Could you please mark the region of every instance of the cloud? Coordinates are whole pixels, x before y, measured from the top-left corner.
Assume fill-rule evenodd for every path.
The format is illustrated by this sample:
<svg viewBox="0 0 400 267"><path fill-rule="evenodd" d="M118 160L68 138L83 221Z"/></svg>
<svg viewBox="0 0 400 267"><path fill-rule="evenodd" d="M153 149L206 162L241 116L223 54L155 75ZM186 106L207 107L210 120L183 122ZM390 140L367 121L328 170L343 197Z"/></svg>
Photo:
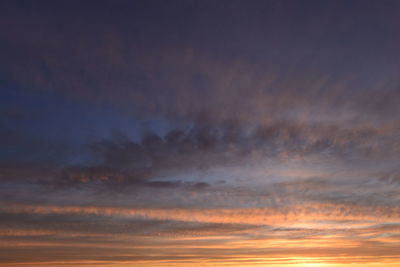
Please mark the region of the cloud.
<svg viewBox="0 0 400 267"><path fill-rule="evenodd" d="M351 49L344 43L321 41L328 37L327 32L339 37L344 33L336 15L318 14L328 20L325 26L309 17L310 22L295 19L300 14L282 8L274 2L252 4L245 10L208 3L200 8L190 3L169 6L156 1L158 15L147 17L147 3L123 3L132 14L123 12L116 19L104 10L120 10L118 6L110 3L90 8L94 12L88 12L87 4L40 5L26 9L10 4L5 4L2 20L4 41L2 47L4 62L2 69L8 82L32 89L53 91L86 103L108 104L133 114L175 117L191 119L205 112L215 119L238 118L245 121L264 122L277 119L288 119L313 121L378 122L397 120L390 115L398 111L395 99L399 99L397 72L387 70L389 65L397 68L395 48L383 47L385 42L372 43L370 35L360 30L357 25L347 26L358 34L352 35ZM385 10L390 14L379 20L367 7L358 12L369 14L368 19L361 17L366 25L370 25L377 35L383 34L375 28L383 23L385 28L396 33L395 21L397 17L393 10ZM287 12L293 20L285 21L279 16L274 16L267 22L260 18L258 12L260 8L269 12ZM303 31L308 28L309 23L314 23L313 36L305 43ZM253 19L243 24L238 22L235 16L254 14ZM204 15L201 11L207 10L208 19L198 23L199 15L191 17L186 15L199 12ZM352 21L353 15L340 13L342 21ZM221 35L215 26L226 27L225 35ZM174 22L172 18L186 19L184 25ZM273 32L280 31L274 38L264 34L269 31ZM232 8L232 17L226 15L225 8ZM398 39L387 36L395 45ZM297 42L296 46L281 45ZM212 6L213 13L204 6ZM377 10L386 9L379 6Z"/></svg>
<svg viewBox="0 0 400 267"><path fill-rule="evenodd" d="M168 220L187 221L213 223L234 223L238 224L242 223L251 224L271 225L283 223L290 223L304 221L313 221L337 219L339 218L351 220L355 219L366 220L383 220L396 222L398 219L398 207L382 206L367 206L339 204L328 204L312 203L303 205L272 208L227 209L193 209L189 210L183 209L137 209L88 206L60 206L40 205L36 206L30 205L10 204L0 209L4 212L19 213L46 214L88 214L110 216L119 216L136 217L149 219Z"/></svg>
<svg viewBox="0 0 400 267"><path fill-rule="evenodd" d="M160 187L177 186L184 185L183 181L158 181L160 177L199 170L208 170L270 160L283 160L293 158L302 158L306 159L312 157L345 159L352 160L360 164L370 159L388 158L398 153L397 138L398 129L392 128L385 129L365 126L356 126L352 128L326 124L317 124L311 125L292 122L279 122L263 125L248 124L232 121L225 121L221 123L216 123L204 118L183 128L173 128L161 136L153 132L145 133L140 141L135 141L122 134L115 137L89 143L87 147L80 147L81 151L91 151L93 160L77 164L63 165L42 160L34 163L14 161L4 162L1 167L2 171L1 180L7 181L66 186L73 186L93 183L143 185ZM39 145L36 154L49 152L46 146ZM208 183L199 179L196 183Z"/></svg>
<svg viewBox="0 0 400 267"><path fill-rule="evenodd" d="M38 1L34 6L25 2L1 1L0 6L0 78L1 98L0 119L4 128L0 133L0 215L1 263L27 265L42 264L52 266L70 264L161 266L176 265L192 266L227 264L242 266L246 264L275 265L310 263L364 264L369 261L388 265L399 260L399 173L398 160L400 153L399 103L398 3L353 2L345 5L333 1L322 4L316 1L283 5L278 1L227 1L168 1L130 1L102 2Z"/></svg>

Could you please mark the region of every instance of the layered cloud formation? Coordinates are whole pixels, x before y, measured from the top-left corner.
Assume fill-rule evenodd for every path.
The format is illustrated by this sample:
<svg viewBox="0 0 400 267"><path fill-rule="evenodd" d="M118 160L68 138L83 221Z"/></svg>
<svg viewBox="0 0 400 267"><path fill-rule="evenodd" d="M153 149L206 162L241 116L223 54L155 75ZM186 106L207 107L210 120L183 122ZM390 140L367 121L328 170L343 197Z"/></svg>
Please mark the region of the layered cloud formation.
<svg viewBox="0 0 400 267"><path fill-rule="evenodd" d="M250 266L257 265L280 266L336 266L347 265L395 266L399 264L400 227L400 108L398 13L400 6L396 1L287 1L138 1L87 1L83 2L55 1L3 1L0 5L0 105L0 239L0 266L219 266Z"/></svg>

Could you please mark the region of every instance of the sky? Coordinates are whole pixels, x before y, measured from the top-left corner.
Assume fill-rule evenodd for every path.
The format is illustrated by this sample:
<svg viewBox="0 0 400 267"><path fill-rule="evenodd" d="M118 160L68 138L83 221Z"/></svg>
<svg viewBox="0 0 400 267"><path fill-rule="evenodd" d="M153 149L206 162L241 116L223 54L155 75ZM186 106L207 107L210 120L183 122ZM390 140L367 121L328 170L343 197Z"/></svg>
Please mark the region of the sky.
<svg viewBox="0 0 400 267"><path fill-rule="evenodd" d="M312 266L316 267L363 266L400 266L400 1L394 0L262 0L149 0L125 1L121 0L45 1L1 0L0 9L0 266L246 266Z"/></svg>

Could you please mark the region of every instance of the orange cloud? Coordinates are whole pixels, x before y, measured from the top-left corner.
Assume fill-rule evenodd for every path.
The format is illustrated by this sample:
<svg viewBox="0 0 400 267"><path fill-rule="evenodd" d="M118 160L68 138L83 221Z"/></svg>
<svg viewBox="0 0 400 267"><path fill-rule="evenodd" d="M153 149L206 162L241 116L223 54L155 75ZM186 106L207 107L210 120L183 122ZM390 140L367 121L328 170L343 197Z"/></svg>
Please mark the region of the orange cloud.
<svg viewBox="0 0 400 267"><path fill-rule="evenodd" d="M185 221L213 223L228 223L266 225L277 225L304 222L316 222L320 221L344 219L349 220L370 220L378 222L398 222L400 219L400 207L347 205L343 204L311 204L298 205L275 208L252 208L230 209L145 209L113 207L74 206L34 205L9 204L3 205L0 210L4 212L17 213L54 214L88 214L108 216L134 216L148 219Z"/></svg>

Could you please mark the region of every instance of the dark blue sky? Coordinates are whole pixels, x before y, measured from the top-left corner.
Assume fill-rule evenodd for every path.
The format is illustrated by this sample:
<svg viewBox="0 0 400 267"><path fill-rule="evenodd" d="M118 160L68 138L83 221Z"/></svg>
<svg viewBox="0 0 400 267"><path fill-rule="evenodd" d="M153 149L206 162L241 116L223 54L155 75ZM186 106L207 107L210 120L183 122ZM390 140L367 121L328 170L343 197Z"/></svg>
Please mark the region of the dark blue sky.
<svg viewBox="0 0 400 267"><path fill-rule="evenodd" d="M3 1L1 5L2 40L0 50L2 60L1 69L2 118L6 131L27 138L41 139L45 142L67 142L82 144L92 138L104 138L114 130L137 138L144 122L150 130L167 127L155 124L168 120L188 123L200 117L228 120L255 120L256 125L267 116L284 117L316 108L322 117L335 117L333 109L350 109L358 121L371 112L374 120L390 119L396 113L397 87L399 66L398 5L397 1L290 1L283 3L276 1L217 1L114 1Z"/></svg>

